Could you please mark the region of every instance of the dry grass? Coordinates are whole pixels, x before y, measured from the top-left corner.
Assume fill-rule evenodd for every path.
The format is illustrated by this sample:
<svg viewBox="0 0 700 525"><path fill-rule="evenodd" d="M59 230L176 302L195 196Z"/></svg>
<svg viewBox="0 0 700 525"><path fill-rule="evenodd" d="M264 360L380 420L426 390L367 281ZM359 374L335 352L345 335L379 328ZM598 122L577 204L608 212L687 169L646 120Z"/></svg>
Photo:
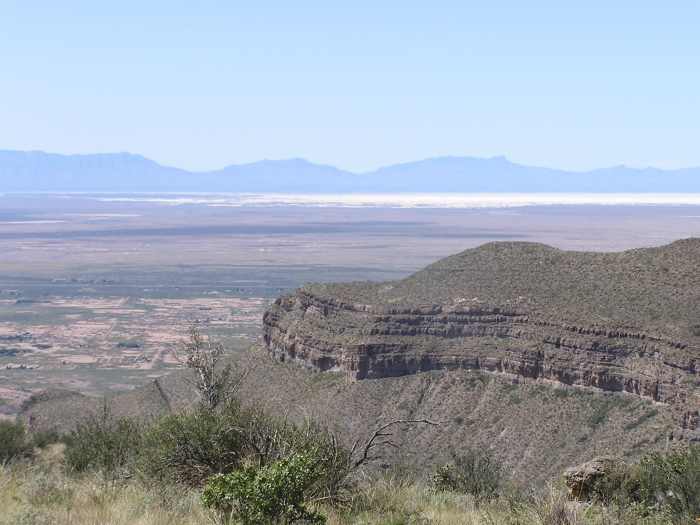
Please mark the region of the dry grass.
<svg viewBox="0 0 700 525"><path fill-rule="evenodd" d="M98 473L75 478L64 473L62 445L54 445L45 450L32 462L0 466L0 525L213 525L218 522L201 504L198 490L148 487L134 480L124 483L106 483ZM328 518L328 525L627 525L672 525L671 521L658 517L642 518L626 509L608 509L569 501L561 489L551 487L543 493L529 498L501 497L493 501L479 504L471 497L447 492L437 492L420 483L403 481L399 478L386 478L363 484L345 510L324 507L320 509Z"/></svg>
<svg viewBox="0 0 700 525"><path fill-rule="evenodd" d="M135 482L124 484L105 483L102 477L97 474L78 478L65 476L62 468L60 447L54 447L42 453L38 461L31 464L18 464L0 467L0 525L199 525L213 522L209 514L200 506L198 493L180 490L176 493L159 492Z"/></svg>
<svg viewBox="0 0 700 525"><path fill-rule="evenodd" d="M525 503L506 497L479 504L470 496L446 492L437 492L419 483L408 483L390 479L385 479L368 485L360 493L347 513L330 512L329 525L353 524L360 525L421 525L425 524L448 525L581 525L588 523L584 518L585 507L568 500L561 491L552 489L544 495Z"/></svg>

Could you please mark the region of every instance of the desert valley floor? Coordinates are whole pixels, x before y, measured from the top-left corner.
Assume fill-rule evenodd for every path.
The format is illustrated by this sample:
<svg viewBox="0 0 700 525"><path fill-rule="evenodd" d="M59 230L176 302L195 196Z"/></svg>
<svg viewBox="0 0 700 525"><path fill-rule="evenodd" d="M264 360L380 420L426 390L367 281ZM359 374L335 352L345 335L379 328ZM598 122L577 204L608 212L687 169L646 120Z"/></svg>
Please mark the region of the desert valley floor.
<svg viewBox="0 0 700 525"><path fill-rule="evenodd" d="M177 350L189 326L196 324L223 341L232 352L246 347L259 337L262 312L281 293L309 281L387 280L402 277L442 257L494 240L536 241L567 249L603 251L661 245L676 239L700 235L700 205L565 205L464 208L356 206L317 206L304 203L229 207L216 199L117 198L92 195L0 195L0 416L13 414L34 391L51 386L95 394L130 388L178 367Z"/></svg>

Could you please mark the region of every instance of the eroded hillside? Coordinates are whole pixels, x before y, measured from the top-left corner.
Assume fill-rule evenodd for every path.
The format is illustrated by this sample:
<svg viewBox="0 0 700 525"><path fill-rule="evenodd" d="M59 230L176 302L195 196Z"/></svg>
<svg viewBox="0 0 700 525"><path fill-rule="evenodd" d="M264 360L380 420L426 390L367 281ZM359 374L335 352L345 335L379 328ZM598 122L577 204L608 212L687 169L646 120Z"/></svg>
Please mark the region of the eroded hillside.
<svg viewBox="0 0 700 525"><path fill-rule="evenodd" d="M396 419L426 418L440 424L436 426L419 425L400 429L392 439L400 448L384 450L385 462L428 473L437 464L449 460L451 453L470 448L490 449L517 480L532 483L558 478L566 467L603 455L621 456L632 460L651 450L668 448L675 424L671 415L659 405L633 395L606 393L598 390L549 385L475 370L436 371L365 381L349 381L341 374L322 374L306 370L293 364L275 361L259 347L239 358L238 365L249 369L238 394L245 404L262 406L271 413L298 421L304 418L313 418L334 430L341 441L350 446L357 439L366 439L379 424ZM195 403L197 399L183 372L160 379L140 389L109 398L110 413L115 417L152 416L181 410ZM103 410L103 399L56 392L42 396L26 406L23 416L33 429L69 430L78 420Z"/></svg>
<svg viewBox="0 0 700 525"><path fill-rule="evenodd" d="M264 340L269 351L280 360L291 360L314 370L342 372L352 379L382 378L435 370L480 370L530 380L633 394L657 404L674 415L676 438L698 439L700 428L700 239L688 239L657 248L611 253L569 252L534 243L490 243L442 260L404 280L392 282L310 285L277 300L264 316Z"/></svg>

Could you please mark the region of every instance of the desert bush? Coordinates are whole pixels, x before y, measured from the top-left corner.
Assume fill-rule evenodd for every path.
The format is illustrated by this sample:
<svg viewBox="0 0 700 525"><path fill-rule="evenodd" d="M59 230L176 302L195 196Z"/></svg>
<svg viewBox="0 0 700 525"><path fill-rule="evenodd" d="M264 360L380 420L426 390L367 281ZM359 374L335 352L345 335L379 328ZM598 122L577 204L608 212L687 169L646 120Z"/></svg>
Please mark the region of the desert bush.
<svg viewBox="0 0 700 525"><path fill-rule="evenodd" d="M270 523L324 523L325 519L322 515L308 508L309 490L316 482L319 475L317 467L318 463L314 458L300 454L295 454L265 466L248 466L225 475L221 474L213 477L208 481L201 498L205 506L215 509L221 516L228 516L239 521L244 525L256 525Z"/></svg>
<svg viewBox="0 0 700 525"><path fill-rule="evenodd" d="M192 412L164 416L145 430L137 463L138 470L145 478L199 487L208 478L217 473L226 474L238 468L244 461L257 467L264 467L295 454L302 454L314 458L318 475L314 491L318 496L329 500L336 499L346 485L351 468L349 451L336 443L334 435L312 422L295 424L285 419L276 418L257 408L243 408L237 403L231 401L216 410L201 407Z"/></svg>
<svg viewBox="0 0 700 525"><path fill-rule="evenodd" d="M114 419L105 407L100 415L91 417L78 424L75 429L65 437L66 446L65 455L65 462L69 471L78 473L92 470L99 471L107 477L114 479L130 476L133 461L140 448L142 440L142 426L136 421L124 418Z"/></svg>
<svg viewBox="0 0 700 525"><path fill-rule="evenodd" d="M32 451L32 446L28 441L24 425L20 422L0 421L0 464L12 461L21 458L30 456Z"/></svg>
<svg viewBox="0 0 700 525"><path fill-rule="evenodd" d="M491 453L485 450L469 450L458 455L454 454L451 462L438 467L432 478L433 487L439 491L449 491L471 495L478 500L484 501L497 497L502 487L504 478L502 468Z"/></svg>
<svg viewBox="0 0 700 525"><path fill-rule="evenodd" d="M660 512L672 523L690 523L700 517L700 447L692 446L684 450L661 453L652 453L645 456L636 465L623 465L597 480L591 491L593 501L625 515L632 515L649 519Z"/></svg>
<svg viewBox="0 0 700 525"><path fill-rule="evenodd" d="M590 498L597 503L605 505L626 506L630 505L640 500L640 484L639 475L640 473L638 465L628 465L621 462L613 467L606 474L595 481L590 490Z"/></svg>
<svg viewBox="0 0 700 525"><path fill-rule="evenodd" d="M639 498L650 507L659 507L673 519L681 523L685 521L689 523L700 517L700 446L694 445L684 450L671 452L667 454L653 453L646 456L640 461L638 473Z"/></svg>
<svg viewBox="0 0 700 525"><path fill-rule="evenodd" d="M295 454L300 454L314 458L317 475L313 490L316 497L332 501L338 501L350 487L353 464L350 451L338 443L334 435L316 422L307 420L300 424L294 424L288 420L271 417L260 411L253 411L249 419L244 440L249 457L259 466L268 465Z"/></svg>
<svg viewBox="0 0 700 525"><path fill-rule="evenodd" d="M313 490L316 499L337 503L346 501L355 481L354 475L355 471L351 452L337 442L335 435L319 425L311 422L307 422L297 430L301 434L300 445L297 449L297 453L307 454L315 459L317 475Z"/></svg>
<svg viewBox="0 0 700 525"><path fill-rule="evenodd" d="M245 454L243 437L246 424L246 413L236 404L230 403L222 410L216 412L201 408L189 413L169 415L162 417L145 431L138 460L138 471L146 477L166 482L197 486L214 474L230 472L239 466Z"/></svg>
<svg viewBox="0 0 700 525"><path fill-rule="evenodd" d="M228 426L235 429L240 439L241 456L248 463L261 467L271 464L295 454L302 454L314 458L317 466L318 479L314 490L317 495L327 500L337 500L343 491L348 487L350 475L353 468L350 451L338 443L334 434L316 422L308 419L300 423L295 423L285 418L279 418L270 415L260 408L253 407L244 409L237 408L236 423ZM224 411L222 417L227 417Z"/></svg>

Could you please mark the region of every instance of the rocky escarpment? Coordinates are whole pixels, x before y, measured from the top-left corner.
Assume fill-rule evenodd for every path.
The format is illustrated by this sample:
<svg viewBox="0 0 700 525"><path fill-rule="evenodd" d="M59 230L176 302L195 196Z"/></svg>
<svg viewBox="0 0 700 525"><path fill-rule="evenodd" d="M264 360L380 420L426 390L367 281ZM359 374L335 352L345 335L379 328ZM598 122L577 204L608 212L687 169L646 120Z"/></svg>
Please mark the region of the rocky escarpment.
<svg viewBox="0 0 700 525"><path fill-rule="evenodd" d="M494 243L447 258L404 280L390 283L359 283L343 285L310 285L279 299L264 315L264 340L270 353L281 360L292 360L314 370L343 372L353 379L381 378L434 370L475 369L535 380L632 394L667 406L675 415L680 435L696 440L700 435L700 239L690 239L659 248L609 254L567 252L532 243Z"/></svg>

